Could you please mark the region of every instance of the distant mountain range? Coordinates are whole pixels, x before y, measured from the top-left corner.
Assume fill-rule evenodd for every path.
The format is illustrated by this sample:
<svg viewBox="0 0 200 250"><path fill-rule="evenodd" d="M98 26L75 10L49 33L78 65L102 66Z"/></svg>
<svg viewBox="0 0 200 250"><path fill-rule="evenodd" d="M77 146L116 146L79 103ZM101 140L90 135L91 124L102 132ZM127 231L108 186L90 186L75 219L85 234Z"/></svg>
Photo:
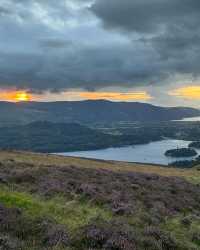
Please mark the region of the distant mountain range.
<svg viewBox="0 0 200 250"><path fill-rule="evenodd" d="M139 121L141 122L162 121L177 120L190 117L200 116L200 110L192 108L180 107L174 107L170 108L155 106L148 104L133 102L112 102L104 100L93 101L89 100L87 101L63 102L24 102L18 103L0 102L0 126L14 125L19 124L26 124L37 121L47 121L63 123L71 123L73 122L83 124L93 124L101 122L109 123L112 122L122 122L120 121L131 122Z"/></svg>

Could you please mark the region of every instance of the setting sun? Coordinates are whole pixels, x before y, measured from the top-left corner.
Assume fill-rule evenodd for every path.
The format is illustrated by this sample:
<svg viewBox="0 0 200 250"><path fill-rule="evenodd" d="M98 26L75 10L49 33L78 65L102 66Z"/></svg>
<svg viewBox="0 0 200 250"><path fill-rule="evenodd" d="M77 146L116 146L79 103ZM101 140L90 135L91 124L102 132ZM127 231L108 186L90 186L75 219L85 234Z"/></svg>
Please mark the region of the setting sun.
<svg viewBox="0 0 200 250"><path fill-rule="evenodd" d="M30 101L31 99L30 95L25 92L17 92L14 98L15 100L15 101L19 102L24 101Z"/></svg>
<svg viewBox="0 0 200 250"><path fill-rule="evenodd" d="M19 102L24 102L31 101L32 99L32 95L28 93L25 91L0 91L0 100L2 101Z"/></svg>

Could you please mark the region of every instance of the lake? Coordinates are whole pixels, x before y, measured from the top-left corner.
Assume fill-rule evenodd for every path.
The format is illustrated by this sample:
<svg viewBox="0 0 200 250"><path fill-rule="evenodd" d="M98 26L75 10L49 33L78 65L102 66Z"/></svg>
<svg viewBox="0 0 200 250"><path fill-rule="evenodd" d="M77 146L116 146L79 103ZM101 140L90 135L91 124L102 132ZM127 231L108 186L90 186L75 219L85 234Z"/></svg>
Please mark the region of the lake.
<svg viewBox="0 0 200 250"><path fill-rule="evenodd" d="M200 117L193 117L189 118L185 118L181 120L178 121L190 121L195 122L196 121L200 121Z"/></svg>
<svg viewBox="0 0 200 250"><path fill-rule="evenodd" d="M192 157L188 158L174 158L166 157L164 154L167 150L179 147L187 147L190 142L181 140L176 140L169 139L160 141L148 143L149 144L139 145L129 146L117 148L112 148L97 150L89 151L73 152L63 153L59 153L59 155L68 156L82 157L87 158L107 160L123 161L132 162L145 163L149 163L167 165L171 162L178 160L193 159ZM197 150L199 154L200 154L200 150Z"/></svg>

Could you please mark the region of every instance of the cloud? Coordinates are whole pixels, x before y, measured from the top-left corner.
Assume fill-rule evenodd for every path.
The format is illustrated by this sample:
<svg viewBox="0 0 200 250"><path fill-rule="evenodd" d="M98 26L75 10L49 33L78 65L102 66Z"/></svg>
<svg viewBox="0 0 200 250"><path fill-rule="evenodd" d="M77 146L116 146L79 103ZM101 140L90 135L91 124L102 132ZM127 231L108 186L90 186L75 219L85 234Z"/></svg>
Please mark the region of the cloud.
<svg viewBox="0 0 200 250"><path fill-rule="evenodd" d="M109 2L106 0L96 0L92 6L91 5L91 10L100 18L101 18L107 28L112 28L121 29L127 31L134 31L140 33L148 33L163 32L163 29L175 26L186 28L198 27L199 21L200 2L197 0L137 0L134 1L130 0L110 0Z"/></svg>
<svg viewBox="0 0 200 250"><path fill-rule="evenodd" d="M0 6L0 17L7 16L5 15L10 15L12 12L8 9L2 6Z"/></svg>
<svg viewBox="0 0 200 250"><path fill-rule="evenodd" d="M77 41L68 42L60 38L39 39L39 47L31 50L30 52L24 48L17 49L20 51L12 52L8 51L0 52L0 83L11 87L15 86L20 89L23 88L29 89L32 91L43 91L47 90L56 91L62 91L71 88L83 88L89 90L96 90L110 86L117 87L115 86L130 87L144 85L156 81L158 76L153 73L157 70L157 62L152 63L152 56L142 53L140 46L132 47L129 41L125 41L118 43L118 41L110 43L110 41L104 41L99 43L100 38L93 44L86 41L81 44Z"/></svg>
<svg viewBox="0 0 200 250"><path fill-rule="evenodd" d="M41 41L39 41L39 43L41 46L41 47L49 49L63 49L68 47L72 45L72 42L67 40L54 38L49 38L45 39L41 39Z"/></svg>
<svg viewBox="0 0 200 250"><path fill-rule="evenodd" d="M0 88L12 88L28 90L33 93L39 93L48 91L61 92L71 89L83 89L87 91L98 91L110 87L114 93L116 88L141 88L151 86L168 86L171 81L176 83L177 75L181 79L199 79L200 51L199 37L200 25L199 15L200 9L200 4L198 0L153 0L108 0L59 0L46 0L42 1L36 0L1 0L0 5L0 31L1 35L0 48Z"/></svg>
<svg viewBox="0 0 200 250"><path fill-rule="evenodd" d="M146 48L151 48L160 56L159 60L162 66L157 70L169 75L184 74L191 74L195 77L199 77L200 47L199 39L200 27L200 21L199 17L200 13L200 2L197 0L186 1L188 0L138 0L134 1L130 0L126 0L122 1L118 0L110 0L109 3L105 0L96 0L90 9L100 19L107 30L111 30L121 32L131 39L132 37L136 36L140 38L141 44L143 41Z"/></svg>

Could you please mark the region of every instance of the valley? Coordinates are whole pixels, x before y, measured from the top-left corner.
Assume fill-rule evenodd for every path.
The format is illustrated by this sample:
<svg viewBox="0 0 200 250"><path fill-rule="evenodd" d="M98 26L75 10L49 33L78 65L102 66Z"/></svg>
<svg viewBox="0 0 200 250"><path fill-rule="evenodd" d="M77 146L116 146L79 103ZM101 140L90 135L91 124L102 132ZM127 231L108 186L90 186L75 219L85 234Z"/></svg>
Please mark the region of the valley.
<svg viewBox="0 0 200 250"><path fill-rule="evenodd" d="M82 124L74 123L55 123L47 121L39 121L23 125L16 125L0 128L0 149L9 150L21 150L48 153L62 153L68 155L79 156L91 158L126 161L161 164L168 165L177 159L169 159L164 155L167 150L186 147L193 141L200 141L200 127L199 122L172 121L166 122L139 122L97 123L90 126L86 126ZM178 160L193 160L193 158L183 158Z"/></svg>

